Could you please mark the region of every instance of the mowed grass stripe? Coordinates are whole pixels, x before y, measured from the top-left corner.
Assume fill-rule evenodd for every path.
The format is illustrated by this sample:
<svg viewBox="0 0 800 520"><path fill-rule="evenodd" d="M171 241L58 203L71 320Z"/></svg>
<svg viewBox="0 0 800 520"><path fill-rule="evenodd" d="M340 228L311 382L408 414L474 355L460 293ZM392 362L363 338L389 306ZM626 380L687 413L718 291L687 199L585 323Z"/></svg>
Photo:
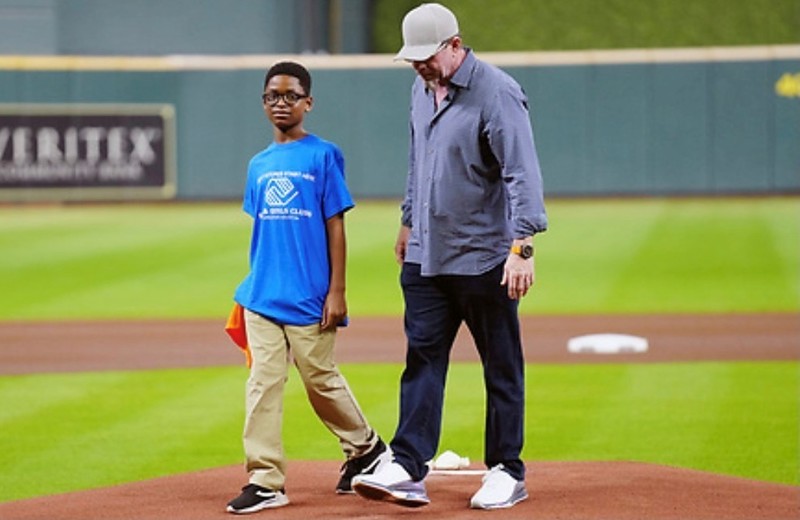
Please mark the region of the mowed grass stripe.
<svg viewBox="0 0 800 520"><path fill-rule="evenodd" d="M0 302L0 315L7 313L22 318L48 317L69 318L152 317L192 317L196 315L197 299L231 291L247 268L248 223L232 207L209 205L200 207L168 206L144 207L134 206L41 210L51 214L52 225L35 215L31 218L40 225L35 231L27 227L22 238L20 232L0 233L6 242L17 240L16 247L7 248L13 253L0 258L0 268L8 278L6 285L15 298ZM215 301L220 310L229 306L231 296Z"/></svg>
<svg viewBox="0 0 800 520"><path fill-rule="evenodd" d="M679 211L664 212L653 225L645 240L638 240L638 250L618 272L627 281L616 285L610 296L611 301L630 302L654 301L660 306L683 308L685 312L735 312L740 302L746 301L755 312L768 310L775 307L791 308L798 305L797 279L797 264L791 264L792 258L782 246L783 240L800 248L799 239L773 233L776 222L764 217L766 202L756 201L750 211L735 212L735 205L725 212L710 212L703 201L685 201ZM686 289L677 292L676 287ZM785 222L778 227L787 227Z"/></svg>
<svg viewBox="0 0 800 520"><path fill-rule="evenodd" d="M49 405L37 407L36 413L26 414L1 423L0 445L14 448L0 451L0 489L30 495L42 494L42 468L47 468L47 492L52 493L118 483L219 465L239 460L241 452L240 437L242 418L242 368L213 369L22 376L5 378L29 386L31 381L39 384L38 395L31 400L42 403L49 399ZM0 394L2 402L9 403L7 390Z"/></svg>
<svg viewBox="0 0 800 520"><path fill-rule="evenodd" d="M396 262L394 256L394 245L400 223L400 215L399 202L386 201L382 202L357 202L357 206L345 216L347 236L348 262L347 287L348 309L353 316L378 315L399 315L402 311L402 298L399 282L400 267Z"/></svg>
<svg viewBox="0 0 800 520"><path fill-rule="evenodd" d="M627 272L643 242L652 234L652 229L665 212L670 214L668 202L653 200L644 204L638 201L627 201L619 205L614 201L566 201L549 206L550 229L536 238L536 283L534 289L521 303L521 312L554 313L589 312L599 309L625 308L631 303L613 299L614 293L619 287L628 285Z"/></svg>
<svg viewBox="0 0 800 520"><path fill-rule="evenodd" d="M529 368L527 436L526 457L536 459L569 460L635 460L709 470L752 478L797 484L800 455L798 430L800 403L800 363L689 363L634 365L537 366Z"/></svg>
<svg viewBox="0 0 800 520"><path fill-rule="evenodd" d="M534 438L534 443L526 442L525 450L527 458L561 460L590 460L607 452L608 444L616 444L617 435L607 436L603 430L598 431L598 423L605 426L609 420L623 429L624 425L619 424L619 414L623 412L616 403L613 407L614 418L606 417L613 401L617 401L627 388L624 379L627 367L609 366L596 368L589 366L534 366L528 368L527 379L527 403L526 430L530 432L525 439Z"/></svg>
<svg viewBox="0 0 800 520"><path fill-rule="evenodd" d="M642 313L787 312L800 310L800 200L793 198L780 199L685 199L562 201L551 206L551 229L537 238L537 284L530 296L522 301L521 310L527 313Z"/></svg>
<svg viewBox="0 0 800 520"><path fill-rule="evenodd" d="M797 312L800 308L800 285L797 266L800 262L800 198L769 198L761 199L634 199L549 202L551 229L537 238L537 284L521 304L521 312L543 314L733 312ZM237 204L58 207L0 207L0 244L8 254L0 256L0 284L13 298L0 299L0 320L27 319L165 318L188 317L219 319L227 315L234 289L247 273L250 223ZM348 302L352 316L401 315L402 301L393 249L398 224L397 202L361 202L348 216Z"/></svg>
<svg viewBox="0 0 800 520"><path fill-rule="evenodd" d="M712 425L725 418L720 412L720 402L728 389L728 380L719 373L725 371L725 367L714 364L688 365L676 366L659 364L641 367L625 365L605 369L606 381L613 376L613 384L593 387L589 411L582 430L581 443L574 448L588 457L592 453L614 453L613 460L639 460L667 463L677 456L684 457L690 467L697 467L696 459L709 449ZM597 381L597 377L587 373L591 368L586 366L583 372L585 381ZM585 388L583 394L590 392Z"/></svg>
<svg viewBox="0 0 800 520"><path fill-rule="evenodd" d="M711 464L719 468L719 472L763 480L775 480L774 475L784 475L783 482L800 485L800 363L767 363L756 365L748 363L732 363L723 365L729 378L729 390L720 396L718 420L711 424L714 429L708 442L729 447L727 456L712 460L711 449L701 455L707 458L697 460L695 467L704 468Z"/></svg>

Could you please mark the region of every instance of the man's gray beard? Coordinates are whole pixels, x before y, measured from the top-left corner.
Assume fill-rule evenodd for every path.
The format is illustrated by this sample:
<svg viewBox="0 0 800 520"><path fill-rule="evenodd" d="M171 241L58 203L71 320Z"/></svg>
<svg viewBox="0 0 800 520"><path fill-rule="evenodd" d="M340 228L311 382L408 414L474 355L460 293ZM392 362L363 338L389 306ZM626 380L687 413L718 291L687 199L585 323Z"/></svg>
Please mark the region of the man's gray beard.
<svg viewBox="0 0 800 520"><path fill-rule="evenodd" d="M438 81L434 79L435 80L429 80L425 81L426 88L431 92L436 92L438 85Z"/></svg>

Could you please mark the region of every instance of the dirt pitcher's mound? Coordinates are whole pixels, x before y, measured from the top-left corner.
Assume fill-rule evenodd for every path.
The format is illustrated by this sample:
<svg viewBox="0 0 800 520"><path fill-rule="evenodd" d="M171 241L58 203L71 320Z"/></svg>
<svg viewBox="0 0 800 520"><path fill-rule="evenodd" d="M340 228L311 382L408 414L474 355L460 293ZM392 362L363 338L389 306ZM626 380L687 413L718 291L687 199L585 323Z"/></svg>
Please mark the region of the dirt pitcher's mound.
<svg viewBox="0 0 800 520"><path fill-rule="evenodd" d="M354 518L368 519L407 518L417 515L439 519L501 518L536 519L638 520L687 519L795 520L800 518L800 487L767 483L691 470L632 462L537 462L528 464L528 489L531 497L513 508L489 513L468 509L469 498L480 486L480 475L430 475L426 481L431 504L423 508L409 509L386 503L368 501L355 496L340 496L333 493L339 466L337 462L289 461L287 493L291 503L288 507L256 513L255 518L293 519ZM172 476L124 485L0 504L0 518L7 520L37 519L82 520L136 520L230 519L235 517L225 512L225 503L237 494L246 474L241 466L231 466L189 474Z"/></svg>

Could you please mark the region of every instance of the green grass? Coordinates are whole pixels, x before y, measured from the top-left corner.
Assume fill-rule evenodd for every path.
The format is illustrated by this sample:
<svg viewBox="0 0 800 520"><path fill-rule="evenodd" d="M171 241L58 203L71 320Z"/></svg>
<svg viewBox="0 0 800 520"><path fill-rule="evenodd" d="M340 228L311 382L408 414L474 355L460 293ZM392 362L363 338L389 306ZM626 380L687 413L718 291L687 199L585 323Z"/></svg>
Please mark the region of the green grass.
<svg viewBox="0 0 800 520"><path fill-rule="evenodd" d="M461 32L467 44L482 52L509 51L720 46L785 44L796 44L800 33L800 4L795 0L653 0L641 1L619 0L506 0L489 4L480 0L451 0L445 3L459 18ZM416 0L376 0L373 21L373 44L375 52L396 53L401 44L401 21L406 12L420 3Z"/></svg>
<svg viewBox="0 0 800 520"><path fill-rule="evenodd" d="M523 301L522 310L540 313L648 313L795 312L800 308L800 198L780 199L688 199L559 201L549 206L551 229L537 238L537 285L533 297Z"/></svg>
<svg viewBox="0 0 800 520"><path fill-rule="evenodd" d="M553 200L548 205L551 229L537 238L537 285L521 306L522 313L556 314L641 313L797 312L800 308L800 198L747 198L743 199L641 199L577 201ZM234 289L246 274L250 223L235 203L224 204L0 207L0 285L10 297L0 299L0 320L143 318L222 318L227 315ZM352 315L399 315L403 310L393 249L399 215L396 202L363 202L348 215L348 303Z"/></svg>
<svg viewBox="0 0 800 520"><path fill-rule="evenodd" d="M799 364L761 361L757 363L726 363L528 366L525 460L631 460L672 465L798 486ZM243 366L199 369L11 376L0 378L0 463L0 501L102 486L241 462L242 403L246 372ZM441 449L451 449L480 463L482 457L483 401L480 397L480 367L476 364L454 364L450 369ZM285 396L285 448L288 459L341 459L337 441L314 416L295 371L291 373ZM359 364L342 367L368 418L387 437L394 430L397 414L397 387L401 366ZM42 468L47 472L47 486L42 486Z"/></svg>
<svg viewBox="0 0 800 520"><path fill-rule="evenodd" d="M215 316L229 306L231 292L247 267L249 221L234 204L224 205L149 205L10 207L0 209L0 272L3 287L15 298L4 298L0 306L0 319L45 319L169 317Z"/></svg>

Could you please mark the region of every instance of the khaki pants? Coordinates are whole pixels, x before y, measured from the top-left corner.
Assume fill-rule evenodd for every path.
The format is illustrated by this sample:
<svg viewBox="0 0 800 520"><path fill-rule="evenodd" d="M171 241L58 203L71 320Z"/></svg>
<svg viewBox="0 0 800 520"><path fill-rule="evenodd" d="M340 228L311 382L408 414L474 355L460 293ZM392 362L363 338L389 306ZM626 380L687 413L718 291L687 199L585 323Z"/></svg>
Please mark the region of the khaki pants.
<svg viewBox="0 0 800 520"><path fill-rule="evenodd" d="M344 453L349 458L360 456L369 451L379 439L367 422L346 382L334 362L334 349L335 331L321 332L318 324L306 326L284 326L276 324L246 309L245 316L248 342L252 353L252 366L246 389L246 413L243 437L247 470L250 474L250 482L272 490L283 490L285 481L285 463L282 441L283 390L287 380L290 354L305 386L310 403L318 417L339 440Z"/></svg>

